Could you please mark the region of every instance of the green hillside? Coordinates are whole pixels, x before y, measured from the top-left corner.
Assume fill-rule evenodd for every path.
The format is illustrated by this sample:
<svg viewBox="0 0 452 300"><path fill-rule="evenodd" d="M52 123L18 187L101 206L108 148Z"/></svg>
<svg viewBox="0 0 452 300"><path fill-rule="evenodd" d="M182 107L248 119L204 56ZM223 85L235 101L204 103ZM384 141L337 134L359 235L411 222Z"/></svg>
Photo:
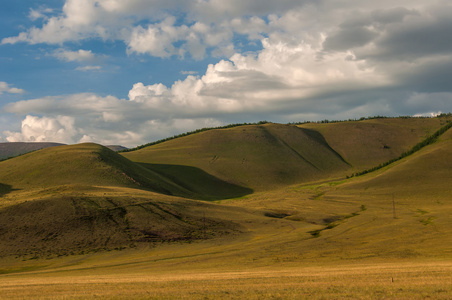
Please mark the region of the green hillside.
<svg viewBox="0 0 452 300"><path fill-rule="evenodd" d="M135 247L141 244L152 244L164 241L188 241L237 232L239 226L225 219L212 215L206 216L197 212L200 206L209 211L208 204L175 197L174 195L190 198L213 198L231 194L240 196L251 191L222 181L199 170L191 170L208 183L220 188L220 192L211 191L207 196L185 188L171 179L134 163L105 147L95 144L80 144L76 145L54 147L41 150L0 162L0 256L14 255L32 257L44 257L58 255L78 254L87 252ZM234 209L228 208L229 213L219 213L218 215L230 215ZM209 210L214 212L223 208L216 207Z"/></svg>
<svg viewBox="0 0 452 300"><path fill-rule="evenodd" d="M223 129L215 129L175 139L122 154L130 160L141 163L152 170L156 170L155 165L173 165L169 175L184 179L184 184L201 191L206 186L192 181L198 176L175 166L188 166L198 168L225 181L250 188L256 191L267 190L298 183L343 178L356 172L373 167L397 157L440 128L445 120L440 118L382 118L369 120L320 124L310 123L296 126L267 123L263 125L248 125Z"/></svg>
<svg viewBox="0 0 452 300"><path fill-rule="evenodd" d="M373 256L410 257L443 257L452 254L452 245L448 242L452 236L452 230L450 226L452 211L452 159L452 129L449 129L438 141L421 149L417 152L377 171L351 179L337 186L333 189L327 188L323 197L324 201L338 200L357 203L356 206L362 205L365 210L355 217L342 223L337 223L337 227L328 232L322 232L330 242L335 242L342 247Z"/></svg>
<svg viewBox="0 0 452 300"><path fill-rule="evenodd" d="M59 146L64 144L56 143L34 142L8 142L6 143L0 143L0 160L1 160L13 157L33 151L50 147Z"/></svg>
<svg viewBox="0 0 452 300"><path fill-rule="evenodd" d="M440 137L438 141L425 147L411 155L380 170L374 172L367 176L361 176L355 181L351 181L348 188L355 190L363 190L370 194L379 193L394 194L412 199L433 199L448 197L452 191L452 129L450 129Z"/></svg>
<svg viewBox="0 0 452 300"><path fill-rule="evenodd" d="M256 190L266 190L294 183L330 178L344 174L350 169L350 165L333 149L329 146L323 137L315 131L290 125L270 124L263 125L249 125L224 129L211 130L172 140L135 151L122 153L128 159L153 169L152 164L160 164L195 167L223 180L229 182ZM176 169L171 175L185 177L185 184L194 186L198 189L203 189L202 183L191 182L198 176L183 172L178 174Z"/></svg>
<svg viewBox="0 0 452 300"><path fill-rule="evenodd" d="M301 128L307 128L317 131L323 136L330 146L334 149L358 171L371 168L385 162L397 157L404 152L410 150L413 146L438 130L445 123L446 117L441 118L380 118L358 121L351 121L331 123L311 123L300 125Z"/></svg>
<svg viewBox="0 0 452 300"><path fill-rule="evenodd" d="M20 156L0 163L0 183L17 190L24 190L36 188L48 188L63 185L106 186L125 186L150 189L157 192L188 196L189 192L176 185L169 180L149 170L137 165L105 147L95 144L78 144L80 145L61 146L44 149Z"/></svg>
<svg viewBox="0 0 452 300"><path fill-rule="evenodd" d="M391 298L396 299L451 298L450 284L452 265L451 229L452 133L450 118L428 119L377 119L347 122L296 125L260 124L203 131L121 154L95 144L84 144L49 148L0 162L0 293L11 298L46 295L41 298L140 298L204 298L206 294L211 298L277 298L300 299L300 288L306 291L305 298ZM375 171L349 178L345 176L383 164Z"/></svg>
<svg viewBox="0 0 452 300"><path fill-rule="evenodd" d="M446 124L446 118L406 119L398 118L319 124L287 125L266 123L205 131L126 153L120 155L100 145L84 144L48 148L0 162L0 202L2 221L0 234L3 241L15 241L2 244L3 253L23 253L27 251L28 241L33 240L34 250L42 255L55 249L65 254L76 251L119 248L153 241L186 240L200 239L204 220L210 220L215 235L221 236L221 224L226 224L227 232L241 232L237 228L259 232L260 218L281 222L294 222L303 228L305 237L320 235L318 240L303 243L314 246L322 242L323 236L348 227L349 217L355 221L367 215L378 219L392 217L392 196L397 200L396 206L406 207L404 213L400 210L398 214L414 214L414 224L419 225L416 216L425 214L425 223L442 220L438 214L449 211L448 197L450 193L452 141L451 129L442 135L436 142L401 160L369 174L345 180L345 176L368 166L370 161L381 163L399 156ZM224 213L206 216L207 204L187 199L210 200L221 200L220 204L210 204ZM248 213L254 214L254 221L248 224L243 221L249 217ZM380 225L365 229L377 234ZM233 214L242 214L245 218L236 218ZM414 225L407 222L406 229ZM355 148L349 146L355 140ZM356 242L357 237L349 236Z"/></svg>

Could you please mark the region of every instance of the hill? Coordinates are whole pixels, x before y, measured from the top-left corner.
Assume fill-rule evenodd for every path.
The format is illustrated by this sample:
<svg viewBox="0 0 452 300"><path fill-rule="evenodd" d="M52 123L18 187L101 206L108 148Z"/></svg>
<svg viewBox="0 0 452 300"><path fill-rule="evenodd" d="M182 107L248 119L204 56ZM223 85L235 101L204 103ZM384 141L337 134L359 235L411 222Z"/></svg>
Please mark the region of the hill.
<svg viewBox="0 0 452 300"><path fill-rule="evenodd" d="M452 248L449 241L452 236L451 222L452 134L450 119L442 117L431 119L378 119L320 124L312 123L297 125L259 124L203 131L119 155L101 145L87 144L48 148L0 162L0 294L14 298L41 295L50 298L104 297L167 298L201 297L222 298L332 298L450 298L452 292L450 288ZM376 165L385 165L374 171L348 178L344 177ZM401 158L389 164L384 163L397 157ZM193 199L216 200L210 202Z"/></svg>
<svg viewBox="0 0 452 300"><path fill-rule="evenodd" d="M329 232L349 227L344 223L348 216L361 216L383 210L386 215L392 212L388 196L393 194L408 199L406 205L431 213L435 209L419 202L427 197L446 204L450 178L450 129L437 142L376 172L344 181L335 181L356 170L368 166L368 159L377 162L392 158L421 140L446 123L442 118L430 119L382 119L322 124L284 125L268 123L205 131L130 152L119 154L101 145L87 144L53 147L32 152L0 163L0 189L1 241L15 241L2 244L3 253L50 253L52 248L59 253L67 253L127 247L146 242L199 239L207 223L211 222L213 234L220 236L224 225L228 234L251 230L260 232L261 217L276 222L291 222L292 226L305 228L303 234L309 236L311 232L326 235L324 229L335 224ZM221 205L194 201L188 199L221 200ZM349 147L351 141L360 141L355 144L362 152ZM33 251L27 248L26 240L33 240ZM304 243L317 247L321 239ZM206 217L205 211L223 211ZM349 132L361 133L360 137L349 136ZM243 222L251 217L254 221L250 223ZM371 199L386 199L382 203ZM370 225L367 230L379 230Z"/></svg>
<svg viewBox="0 0 452 300"><path fill-rule="evenodd" d="M269 123L262 125L246 125L232 128L216 129L178 138L130 152L120 154L151 169L174 177L185 178L184 184L200 189L199 184L190 182L196 175L174 166L186 166L195 167L223 180L258 191L269 190L297 183L336 179L377 165L397 157L441 127L441 118L412 118L408 119L396 118L379 119L321 124L313 123L298 125L285 125ZM161 165L172 165L172 169L163 169Z"/></svg>
<svg viewBox="0 0 452 300"><path fill-rule="evenodd" d="M120 145L106 145L104 146L116 152L121 151L123 151L129 149L125 147Z"/></svg>
<svg viewBox="0 0 452 300"><path fill-rule="evenodd" d="M452 249L448 241L452 236L452 230L450 226L450 218L452 211L451 193L452 189L452 129L449 129L438 141L421 149L417 152L377 171L348 180L332 188L324 187L322 201L338 201L354 202L357 208L360 204L363 210L354 217L344 222L335 223L336 228L322 232L329 243L337 243L338 247L342 247L360 252L364 255L398 257L442 257L450 255Z"/></svg>
<svg viewBox="0 0 452 300"><path fill-rule="evenodd" d="M134 163L105 147L95 144L78 144L80 145L61 146L38 150L0 163L0 256L11 255L24 255L40 257L57 255L82 253L92 251L118 249L135 246L141 243L150 244L163 241L190 240L233 232L237 231L238 226L229 221L211 216L206 217L196 212L201 204L208 211L208 204L165 195L177 195L187 198L202 197L161 175ZM234 192L247 190L225 183L208 175L200 175L219 186L230 187ZM222 210L214 207L211 211Z"/></svg>
<svg viewBox="0 0 452 300"><path fill-rule="evenodd" d="M20 156L0 163L0 182L4 185L8 185L15 189L24 190L49 188L64 185L107 186L118 186L144 188L167 194L177 194L186 196L190 193L165 178L149 170L135 164L105 147L95 144L82 144L47 148Z"/></svg>
<svg viewBox="0 0 452 300"><path fill-rule="evenodd" d="M7 143L0 143L0 160L8 158L13 157L33 151L50 147L59 146L64 144L56 143L34 142L9 142Z"/></svg>
<svg viewBox="0 0 452 300"><path fill-rule="evenodd" d="M194 201L126 188L120 189L97 188L90 191L85 189L81 192L61 189L53 195L36 195L14 205L10 198L9 205L0 209L0 257L14 256L29 259L72 255L140 247L144 246L152 247L163 242L189 242L197 240L239 234L243 229L237 224L224 217L236 214L243 218L247 216L246 211L241 212L236 209L217 206L204 202ZM210 212L207 217L198 211Z"/></svg>
<svg viewBox="0 0 452 300"><path fill-rule="evenodd" d="M156 164L175 165L184 165L198 168L225 181L250 188L254 190L265 190L302 181L309 181L337 176L350 168L347 162L325 142L322 136L313 131L288 125L271 124L263 125L249 125L231 128L207 131L173 140L138 150L121 154L131 160L139 163L153 170ZM185 184L194 186L203 190L202 184L190 181L195 177L174 167L171 171L173 176L185 179ZM160 169L163 173L168 170Z"/></svg>
<svg viewBox="0 0 452 300"><path fill-rule="evenodd" d="M377 118L368 120L339 122L331 123L311 123L300 125L298 127L314 130L321 134L331 147L336 151L358 171L371 168L392 159L409 150L416 144L435 132L445 124L447 118Z"/></svg>

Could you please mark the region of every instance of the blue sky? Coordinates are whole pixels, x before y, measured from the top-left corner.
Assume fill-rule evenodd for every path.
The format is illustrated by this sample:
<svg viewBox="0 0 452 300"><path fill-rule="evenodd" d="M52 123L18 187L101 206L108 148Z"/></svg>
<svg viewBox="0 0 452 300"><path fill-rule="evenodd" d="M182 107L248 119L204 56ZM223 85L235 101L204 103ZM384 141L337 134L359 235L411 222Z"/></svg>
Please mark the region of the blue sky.
<svg viewBox="0 0 452 300"><path fill-rule="evenodd" d="M91 142L132 146L203 127L219 126L230 123L266 120L283 123L311 120L359 118L365 116L432 115L452 111L452 5L450 1L392 0L373 1L249 0L64 0L33 1L24 0L1 3L0 13L0 141L50 141L68 143Z"/></svg>

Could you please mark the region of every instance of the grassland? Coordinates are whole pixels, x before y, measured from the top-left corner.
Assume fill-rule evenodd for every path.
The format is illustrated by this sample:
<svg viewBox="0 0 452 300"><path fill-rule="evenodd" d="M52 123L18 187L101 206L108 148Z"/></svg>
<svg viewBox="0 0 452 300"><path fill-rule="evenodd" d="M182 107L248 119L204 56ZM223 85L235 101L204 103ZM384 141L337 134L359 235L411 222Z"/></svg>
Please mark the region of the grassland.
<svg viewBox="0 0 452 300"><path fill-rule="evenodd" d="M437 141L402 159L366 175L346 179L346 175L369 167L370 162L379 164L400 155L445 125L445 118L428 119L381 119L342 123L293 125L261 124L203 132L127 153L123 157L92 144L50 149L0 163L1 203L0 231L2 256L0 260L0 296L7 299L85 299L89 298L186 299L338 299L349 298L372 299L452 299L451 191L452 169L452 129L445 132ZM59 168L49 169L49 165L33 162L37 154L59 163ZM353 140L363 149L363 153L348 147ZM64 161L65 151L78 158ZM41 173L22 178L38 169ZM378 147L367 155L367 147ZM348 135L362 133L359 139ZM21 172L12 167L22 164ZM71 173L61 166L71 166ZM295 170L297 166L307 173Z"/></svg>

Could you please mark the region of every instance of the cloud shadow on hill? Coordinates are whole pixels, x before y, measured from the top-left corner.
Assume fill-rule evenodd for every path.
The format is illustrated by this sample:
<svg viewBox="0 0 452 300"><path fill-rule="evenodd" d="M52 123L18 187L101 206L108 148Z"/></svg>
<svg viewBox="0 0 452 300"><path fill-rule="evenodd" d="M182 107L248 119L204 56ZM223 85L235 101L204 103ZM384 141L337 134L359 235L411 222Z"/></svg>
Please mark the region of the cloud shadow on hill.
<svg viewBox="0 0 452 300"><path fill-rule="evenodd" d="M190 198L201 200L220 200L240 197L254 193L252 189L222 180L198 168L189 166L164 164L138 163L138 164L163 176L169 179L174 183L189 191L194 195Z"/></svg>
<svg viewBox="0 0 452 300"><path fill-rule="evenodd" d="M15 190L17 189L13 189L11 185L7 185L7 184L0 183L0 197L2 197L11 192Z"/></svg>

